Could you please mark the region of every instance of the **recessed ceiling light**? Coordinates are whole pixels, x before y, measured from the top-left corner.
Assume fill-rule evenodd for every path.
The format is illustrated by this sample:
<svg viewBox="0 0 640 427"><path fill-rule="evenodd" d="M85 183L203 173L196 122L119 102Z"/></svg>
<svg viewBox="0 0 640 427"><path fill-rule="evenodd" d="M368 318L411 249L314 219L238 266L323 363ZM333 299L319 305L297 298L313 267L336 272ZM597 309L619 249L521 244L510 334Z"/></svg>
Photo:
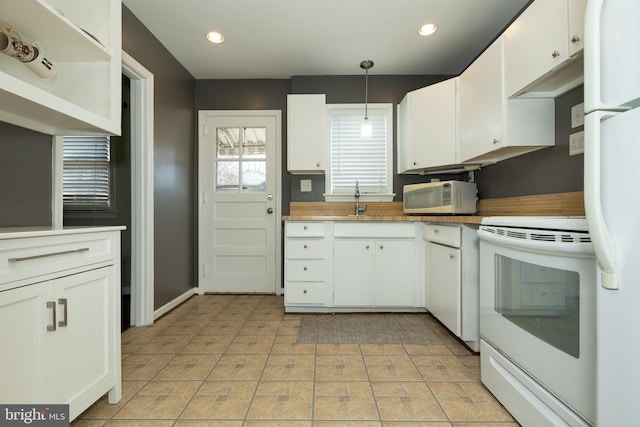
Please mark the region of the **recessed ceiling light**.
<svg viewBox="0 0 640 427"><path fill-rule="evenodd" d="M418 30L418 34L422 36L427 36L432 34L436 32L438 28L436 24L429 23L429 24L422 25Z"/></svg>
<svg viewBox="0 0 640 427"><path fill-rule="evenodd" d="M219 44L223 42L224 40L224 36L220 33L216 31L211 31L206 34L206 37L210 42Z"/></svg>

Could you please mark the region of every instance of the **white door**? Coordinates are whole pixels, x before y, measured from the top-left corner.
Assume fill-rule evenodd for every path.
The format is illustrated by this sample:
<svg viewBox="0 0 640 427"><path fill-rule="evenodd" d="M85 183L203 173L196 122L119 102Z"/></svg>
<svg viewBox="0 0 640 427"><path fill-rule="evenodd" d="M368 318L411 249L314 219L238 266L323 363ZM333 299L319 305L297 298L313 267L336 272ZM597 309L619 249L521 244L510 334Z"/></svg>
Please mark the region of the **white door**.
<svg viewBox="0 0 640 427"><path fill-rule="evenodd" d="M280 231L279 196L280 111L204 111L200 113L199 176L200 198L199 221L199 292L270 293L280 293Z"/></svg>

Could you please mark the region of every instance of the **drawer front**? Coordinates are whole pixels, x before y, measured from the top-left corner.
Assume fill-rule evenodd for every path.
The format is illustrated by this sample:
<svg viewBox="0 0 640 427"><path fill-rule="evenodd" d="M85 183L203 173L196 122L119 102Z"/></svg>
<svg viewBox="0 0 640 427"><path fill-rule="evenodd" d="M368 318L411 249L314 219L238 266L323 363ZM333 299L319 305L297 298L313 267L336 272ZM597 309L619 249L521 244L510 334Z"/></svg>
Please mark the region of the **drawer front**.
<svg viewBox="0 0 640 427"><path fill-rule="evenodd" d="M295 222L287 221L285 224L285 233L286 237L325 237L325 226L324 222Z"/></svg>
<svg viewBox="0 0 640 427"><path fill-rule="evenodd" d="M286 255L287 259L321 259L325 258L325 243L324 239L295 239L287 239L286 244Z"/></svg>
<svg viewBox="0 0 640 427"><path fill-rule="evenodd" d="M116 250L113 238L116 234L106 233L88 233L75 235L63 235L0 240L0 284L38 277L97 263L114 260Z"/></svg>
<svg viewBox="0 0 640 427"><path fill-rule="evenodd" d="M431 224L425 225L424 235L424 239L433 242L457 248L461 247L461 234L460 227L456 226L447 226Z"/></svg>
<svg viewBox="0 0 640 427"><path fill-rule="evenodd" d="M292 281L303 282L321 282L325 280L325 261L287 261L286 263L285 280L288 282Z"/></svg>
<svg viewBox="0 0 640 427"><path fill-rule="evenodd" d="M306 304L313 305L324 305L325 299L325 284L295 283L287 283L285 286L285 305L302 305Z"/></svg>

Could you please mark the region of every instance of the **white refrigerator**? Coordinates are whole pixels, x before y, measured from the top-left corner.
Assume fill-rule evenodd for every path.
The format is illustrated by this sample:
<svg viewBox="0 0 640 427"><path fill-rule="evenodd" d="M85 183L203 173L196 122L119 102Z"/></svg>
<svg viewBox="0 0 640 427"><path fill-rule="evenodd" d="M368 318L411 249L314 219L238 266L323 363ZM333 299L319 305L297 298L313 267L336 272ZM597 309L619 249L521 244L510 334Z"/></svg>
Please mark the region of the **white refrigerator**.
<svg viewBox="0 0 640 427"><path fill-rule="evenodd" d="M588 0L586 9L584 58L585 62L585 153L584 188L586 213L589 230L600 269L596 299L596 363L596 426L640 426L640 0Z"/></svg>

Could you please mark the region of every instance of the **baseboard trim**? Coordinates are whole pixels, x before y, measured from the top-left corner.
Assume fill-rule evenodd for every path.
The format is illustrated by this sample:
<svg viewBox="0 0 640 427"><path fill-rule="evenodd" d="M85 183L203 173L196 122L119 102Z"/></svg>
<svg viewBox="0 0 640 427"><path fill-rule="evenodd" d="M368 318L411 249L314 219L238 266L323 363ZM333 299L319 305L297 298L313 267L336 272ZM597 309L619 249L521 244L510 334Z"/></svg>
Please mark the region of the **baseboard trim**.
<svg viewBox="0 0 640 427"><path fill-rule="evenodd" d="M184 302L192 296L197 294L198 288L195 287L190 289L186 292L154 311L154 321L163 315L175 308L179 305Z"/></svg>

